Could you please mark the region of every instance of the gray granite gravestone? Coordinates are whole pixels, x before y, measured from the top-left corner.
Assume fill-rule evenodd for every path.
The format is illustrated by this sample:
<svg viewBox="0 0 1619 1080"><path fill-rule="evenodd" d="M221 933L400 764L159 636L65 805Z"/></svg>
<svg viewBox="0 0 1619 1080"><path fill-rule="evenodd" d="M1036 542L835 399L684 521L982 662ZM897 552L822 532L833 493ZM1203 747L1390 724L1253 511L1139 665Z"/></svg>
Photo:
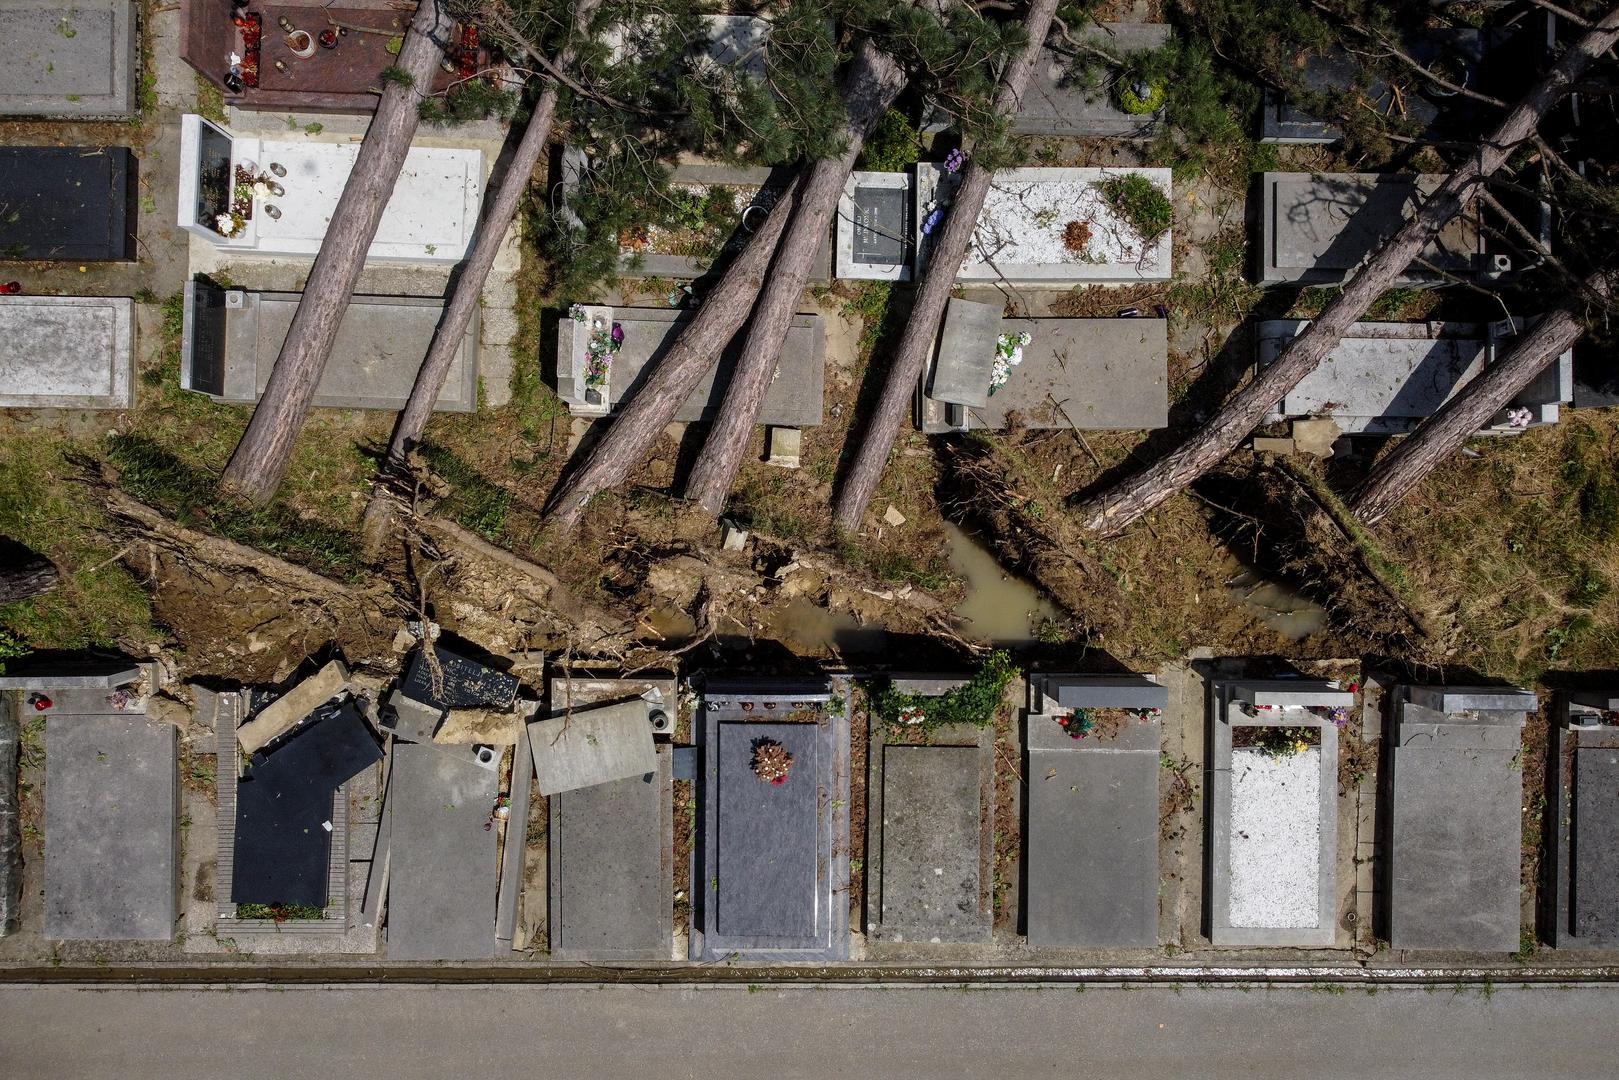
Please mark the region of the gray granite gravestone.
<svg viewBox="0 0 1619 1080"><path fill-rule="evenodd" d="M0 69L0 116L41 116L65 118L110 118L128 116L134 109L134 83L139 61L136 46L136 4L130 0L77 0L69 6L50 0L0 0L0 24L7 38L7 61Z"/></svg>
<svg viewBox="0 0 1619 1080"><path fill-rule="evenodd" d="M1167 365L1167 320L1146 318L1088 319L1003 319L1000 332L1005 335L1032 334L1020 364L1012 369L1007 383L988 397L985 405L961 409L960 424L952 423L946 403L924 393L921 402L920 426L925 433L934 434L955 430L1004 428L1015 411L1025 427L1033 429L1131 430L1164 428L1168 420ZM924 371L924 387L932 386L930 374Z"/></svg>
<svg viewBox="0 0 1619 1080"><path fill-rule="evenodd" d="M1398 698L1390 802L1388 933L1393 948L1511 952L1519 946L1522 773L1519 762L1525 701L1510 693L1479 698L1472 691L1414 687ZM1445 701L1448 697L1458 704L1471 699L1517 703L1514 711L1466 708L1443 713L1417 704L1415 700Z"/></svg>
<svg viewBox="0 0 1619 1080"><path fill-rule="evenodd" d="M665 827L671 798L670 753L658 753L654 772L553 795L549 803L550 951L553 958L604 961L669 960L671 947L671 840Z"/></svg>
<svg viewBox="0 0 1619 1080"><path fill-rule="evenodd" d="M909 172L861 172L850 174L839 202L837 228L837 276L843 279L909 281L914 258L913 185Z"/></svg>
<svg viewBox="0 0 1619 1080"><path fill-rule="evenodd" d="M0 677L0 690L111 690L137 681L143 673L140 665L126 657L115 654L79 653L65 655L36 653L21 658L8 660Z"/></svg>
<svg viewBox="0 0 1619 1080"><path fill-rule="evenodd" d="M976 746L888 746L883 748L880 913L882 936L895 940L952 942L987 941L991 920L981 902L981 750Z"/></svg>
<svg viewBox="0 0 1619 1080"><path fill-rule="evenodd" d="M0 408L121 409L134 404L131 379L134 338L134 305L131 299L111 297L0 296L0 337L8 346L0 351Z"/></svg>
<svg viewBox="0 0 1619 1080"><path fill-rule="evenodd" d="M1558 949L1619 949L1619 727L1608 721L1619 705L1619 695L1606 688L1577 690L1560 696L1558 719L1546 768L1557 801L1546 808L1549 840L1544 863L1546 912L1541 928L1545 942Z"/></svg>
<svg viewBox="0 0 1619 1080"><path fill-rule="evenodd" d="M1595 941L1619 940L1619 746L1580 746L1575 755L1575 792L1573 848L1572 928L1575 936Z"/></svg>
<svg viewBox="0 0 1619 1080"><path fill-rule="evenodd" d="M1027 747L1026 930L1030 945L1091 948L1154 947L1158 940L1158 776L1162 721L1156 717L1127 722L1113 738L1072 739L1059 724L1056 716L1032 713L1026 716L1025 742Z"/></svg>
<svg viewBox="0 0 1619 1080"><path fill-rule="evenodd" d="M1443 182L1443 177L1430 175L1352 173L1325 174L1269 172L1261 176L1261 231L1260 284L1332 284L1340 281L1401 226L1408 215ZM1450 221L1421 253L1422 260L1437 270L1413 263L1399 281L1407 285L1434 285L1448 281L1444 274L1471 279L1493 273L1497 264L1484 258L1484 237L1475 208L1466 209Z"/></svg>
<svg viewBox="0 0 1619 1080"><path fill-rule="evenodd" d="M1095 84L1081 75L1070 73L1075 61L1048 47L1037 60L1011 127L1017 134L1080 138L1151 138L1161 128L1161 111L1142 115L1127 114L1118 105L1111 90L1113 79L1098 79ZM1126 56L1160 49L1171 37L1170 27L1164 24L1107 22L1073 27L1073 34L1086 44Z"/></svg>
<svg viewBox="0 0 1619 1080"><path fill-rule="evenodd" d="M388 956L393 959L420 960L487 959L494 956L497 872L497 838L493 829L486 831L498 793L499 775L473 762L469 748L395 743L387 811L390 816L390 879L387 922Z"/></svg>
<svg viewBox="0 0 1619 1080"><path fill-rule="evenodd" d="M97 940L170 940L179 918L179 781L177 763L177 728L139 713L117 714L103 706L103 715L65 715L49 718L46 731L44 935L52 939Z"/></svg>
<svg viewBox="0 0 1619 1080"><path fill-rule="evenodd" d="M992 367L1002 329L1004 305L999 301L981 302L952 297L948 303L935 361L928 387L928 396L940 402L981 408L988 405Z"/></svg>
<svg viewBox="0 0 1619 1080"><path fill-rule="evenodd" d="M702 785L701 878L693 884L699 902L690 953L694 959L710 960L733 955L745 959L821 961L846 958L848 950L847 864L848 726L842 700L833 702L830 682L709 685L704 694L704 780ZM754 755L767 740L782 745L794 758L787 778L780 785L761 779L753 769Z"/></svg>
<svg viewBox="0 0 1619 1080"><path fill-rule="evenodd" d="M1168 689L1151 677L1137 675L1103 675L1042 673L1030 675L1031 711L1045 711L1046 705L1033 695L1042 695L1065 709L1093 708L1158 709L1168 707Z"/></svg>
<svg viewBox="0 0 1619 1080"><path fill-rule="evenodd" d="M182 343L182 386L225 402L255 402L265 387L303 294L222 288L199 279L186 286ZM317 388L314 404L321 407L399 409L405 403L443 310L443 300L431 298L354 295L340 323L332 358ZM476 408L478 325L477 312L456 353L436 410L468 413Z"/></svg>
<svg viewBox="0 0 1619 1080"><path fill-rule="evenodd" d="M534 763L541 794L550 795L650 774L657 768L648 703L640 699L575 709L566 714L531 723L528 728Z"/></svg>

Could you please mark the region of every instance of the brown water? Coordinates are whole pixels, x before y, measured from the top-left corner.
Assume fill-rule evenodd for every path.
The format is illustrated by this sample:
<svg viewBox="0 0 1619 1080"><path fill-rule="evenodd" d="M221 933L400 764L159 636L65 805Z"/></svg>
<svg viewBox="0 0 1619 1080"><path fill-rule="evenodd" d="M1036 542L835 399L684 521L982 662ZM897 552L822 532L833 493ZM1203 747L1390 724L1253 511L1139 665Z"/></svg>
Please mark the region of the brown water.
<svg viewBox="0 0 1619 1080"><path fill-rule="evenodd" d="M966 582L966 595L954 614L962 621L962 635L974 640L998 644L1019 644L1035 640L1035 630L1044 621L1059 623L1064 619L1061 610L1030 583L1005 571L990 550L971 534L953 523L946 522L944 526L948 542L948 556L951 566Z"/></svg>
<svg viewBox="0 0 1619 1080"><path fill-rule="evenodd" d="M1228 581L1227 588L1233 600L1281 635L1295 641L1302 640L1326 627L1327 613L1325 608L1294 590L1280 583L1264 579L1248 570Z"/></svg>

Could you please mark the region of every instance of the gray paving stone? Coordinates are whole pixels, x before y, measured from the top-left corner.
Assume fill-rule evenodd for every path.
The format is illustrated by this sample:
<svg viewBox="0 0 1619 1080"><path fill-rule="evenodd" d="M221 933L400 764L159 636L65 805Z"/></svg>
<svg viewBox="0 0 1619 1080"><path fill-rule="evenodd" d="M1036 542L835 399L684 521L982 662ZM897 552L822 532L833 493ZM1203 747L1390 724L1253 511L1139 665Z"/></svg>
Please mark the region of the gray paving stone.
<svg viewBox="0 0 1619 1080"><path fill-rule="evenodd" d="M1028 755L1026 866L1027 892L1025 901L1028 939L1031 945L1096 948L1156 946L1158 939L1158 745L1162 725L1156 720L1140 726L1154 737L1151 749L1118 750L1099 742L1068 740L1073 748L1043 749L1031 745Z"/></svg>
<svg viewBox="0 0 1619 1080"><path fill-rule="evenodd" d="M46 725L44 936L51 939L98 940L169 940L179 917L179 783L177 767L177 728L137 715L53 717Z"/></svg>
<svg viewBox="0 0 1619 1080"><path fill-rule="evenodd" d="M637 699L627 702L573 710L568 714L530 723L528 731L540 793L550 795L633 777L640 777L656 772L657 763L647 701Z"/></svg>
<svg viewBox="0 0 1619 1080"><path fill-rule="evenodd" d="M1230 684L1233 699L1262 708L1283 708L1317 706L1334 707L1348 707L1354 704L1354 695L1347 690L1321 680L1297 679L1276 679L1235 682Z"/></svg>
<svg viewBox="0 0 1619 1080"><path fill-rule="evenodd" d="M497 873L497 839L493 830L484 831L498 793L498 774L477 765L463 749L395 743L387 809L390 820L390 878L387 921L388 954L391 959L420 960L484 959L494 956Z"/></svg>
<svg viewBox="0 0 1619 1080"><path fill-rule="evenodd" d="M1518 948L1522 780L1515 750L1460 748L1421 730L1408 744L1402 731L1392 756L1389 923L1390 944L1397 949L1433 949L1510 952Z"/></svg>
<svg viewBox="0 0 1619 1080"><path fill-rule="evenodd" d="M5 296L0 297L0 339L7 343L0 351L0 408L122 409L133 405L132 362L134 339L134 301L115 297Z"/></svg>
<svg viewBox="0 0 1619 1080"><path fill-rule="evenodd" d="M981 901L981 750L976 746L888 746L882 752L882 846L880 900L882 936L896 940L955 942L988 941L991 920Z"/></svg>
<svg viewBox="0 0 1619 1080"><path fill-rule="evenodd" d="M182 348L181 385L226 402L255 402L265 387L303 294L223 289L201 280L186 287ZM332 356L315 393L314 404L325 407L399 410L405 403L444 309L441 298L354 295L342 319ZM479 316L474 311L473 322L459 348L436 407L438 411L471 412L477 407Z"/></svg>
<svg viewBox="0 0 1619 1080"><path fill-rule="evenodd" d="M663 753L654 772L552 795L550 802L549 845L551 955L558 959L613 961L670 959L672 930L671 843L667 833L673 798L669 754Z"/></svg>
<svg viewBox="0 0 1619 1080"><path fill-rule="evenodd" d="M1571 860L1572 882L1572 931L1578 937L1610 941L1619 938L1619 748L1580 746L1575 752L1574 805Z"/></svg>
<svg viewBox="0 0 1619 1080"><path fill-rule="evenodd" d="M1535 692L1513 688L1454 686L1438 687L1422 686L1410 688L1410 700L1413 704L1442 713L1450 714L1467 711L1524 713L1538 709L1538 699Z"/></svg>
<svg viewBox="0 0 1619 1080"><path fill-rule="evenodd" d="M1590 691L1577 691L1571 695L1571 700L1575 703L1589 708L1607 711L1619 711L1619 696L1610 690L1594 690Z"/></svg>
<svg viewBox="0 0 1619 1080"><path fill-rule="evenodd" d="M99 117L129 116L134 110L134 80L138 65L136 49L136 5L130 0L77 0L69 7L52 0L0 0L0 27L4 27L7 41L7 61L0 69L0 116Z"/></svg>

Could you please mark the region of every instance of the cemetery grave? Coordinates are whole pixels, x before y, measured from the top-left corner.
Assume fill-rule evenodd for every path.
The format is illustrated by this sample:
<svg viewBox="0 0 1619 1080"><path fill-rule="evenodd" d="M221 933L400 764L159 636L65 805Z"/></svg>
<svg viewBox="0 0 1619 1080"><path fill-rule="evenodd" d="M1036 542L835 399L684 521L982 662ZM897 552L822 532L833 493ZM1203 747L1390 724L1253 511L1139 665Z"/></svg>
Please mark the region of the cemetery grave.
<svg viewBox="0 0 1619 1080"><path fill-rule="evenodd" d="M303 294L223 288L200 276L185 287L181 347L181 386L223 402L256 403L267 383ZM313 403L318 407L396 409L403 407L443 312L443 300L434 298L354 295L340 323L332 357L317 388ZM476 408L478 371L478 314L476 310L435 407L440 412L471 412Z"/></svg>
<svg viewBox="0 0 1619 1080"><path fill-rule="evenodd" d="M171 940L180 918L180 791L177 728L147 715L147 704L154 687L155 667L108 655L80 661L13 662L0 678L0 690L21 691L0 708L15 708L45 717L45 740L43 934L53 940Z"/></svg>
<svg viewBox="0 0 1619 1080"><path fill-rule="evenodd" d="M1016 134L1068 138L1118 138L1147 139L1155 136L1162 128L1162 87L1138 86L1114 74L1090 76L1071 70L1084 64L1065 49L1047 46L1036 64L1011 126ZM1071 28L1075 37L1088 46L1103 48L1125 57L1162 48L1171 38L1170 26L1160 23L1089 22Z"/></svg>
<svg viewBox="0 0 1619 1080"><path fill-rule="evenodd" d="M836 271L838 279L911 281L914 258L913 183L909 172L857 172L851 174L839 202L837 218L837 256Z"/></svg>
<svg viewBox="0 0 1619 1080"><path fill-rule="evenodd" d="M869 736L866 812L867 943L982 943L990 941L994 805L994 728L960 724L941 726L922 739L873 715ZM891 686L900 692L933 697L964 685L964 678L895 678Z"/></svg>
<svg viewBox="0 0 1619 1080"><path fill-rule="evenodd" d="M240 136L197 115L182 116L178 223L221 250L262 255L314 256L319 250L358 152L358 143ZM425 263L455 263L464 258L479 216L483 192L484 160L479 148L411 147L368 251L368 258Z"/></svg>
<svg viewBox="0 0 1619 1080"><path fill-rule="evenodd" d="M1533 692L1508 688L1408 686L1394 688L1392 724L1394 743L1389 758L1387 872L1388 941L1395 950L1461 950L1477 952L1510 952L1519 948L1523 778L1520 734L1528 713L1539 707Z"/></svg>
<svg viewBox="0 0 1619 1080"><path fill-rule="evenodd" d="M1619 948L1619 805L1619 693L1600 688L1571 691L1559 697L1559 718L1548 764L1557 801L1547 808L1548 816L1555 813L1556 829L1549 829L1545 871L1544 938L1559 950Z"/></svg>
<svg viewBox="0 0 1619 1080"><path fill-rule="evenodd" d="M1389 435L1408 433L1512 348L1524 325L1519 319L1515 328L1503 323L1482 324L1458 322L1354 323L1321 364L1289 391L1269 420L1324 416L1332 418L1344 434ZM1481 434L1510 434L1559 421L1560 407L1573 399L1572 349L1543 371ZM1268 320L1260 323L1257 338L1258 370L1275 361L1284 347L1310 324L1305 320Z"/></svg>
<svg viewBox="0 0 1619 1080"><path fill-rule="evenodd" d="M1259 284L1333 284L1342 280L1402 224L1415 205L1443 183L1444 176L1364 173L1304 173L1265 172L1260 179L1260 265L1257 270ZM1475 203L1450 220L1419 257L1435 270L1414 262L1397 282L1404 285L1439 285L1455 277L1484 280L1512 270L1511 257L1488 253L1481 212Z"/></svg>
<svg viewBox="0 0 1619 1080"><path fill-rule="evenodd" d="M1008 284L1060 288L1089 284L1130 284L1171 279L1171 171L1167 169L1024 168L999 171L993 181L957 281L962 284ZM918 273L925 268L929 247L927 236L943 217L934 211L947 206L957 180L938 162L917 165L915 222Z"/></svg>
<svg viewBox="0 0 1619 1080"><path fill-rule="evenodd" d="M644 371L662 357L694 315L690 312L663 308L631 308L576 304L558 325L556 352L557 392L575 416L605 416L634 391ZM801 314L793 318L784 343L777 374L768 388L758 422L772 427L809 427L821 424L825 373L825 334L822 316ZM710 371L675 415L678 422L708 421L717 413L741 346L740 340L733 340L721 357L716 369Z"/></svg>
<svg viewBox="0 0 1619 1080"><path fill-rule="evenodd" d="M733 958L742 962L823 962L848 958L848 849L849 735L846 680L822 678L761 683L710 679L702 692L697 719L703 764L699 786L698 851L693 864L693 921L689 958L706 962Z"/></svg>
<svg viewBox="0 0 1619 1080"><path fill-rule="evenodd" d="M121 146L0 146L0 223L0 260L71 262L134 260L135 256L137 164L131 149Z"/></svg>
<svg viewBox="0 0 1619 1080"><path fill-rule="evenodd" d="M0 0L0 27L6 28L8 60L0 69L0 116L28 116L66 118L118 118L130 115L135 109L135 81L138 68L136 4L131 0L92 0L67 6L48 0Z"/></svg>
<svg viewBox="0 0 1619 1080"><path fill-rule="evenodd" d="M1162 428L1168 423L1168 337L1166 320L1151 318L1085 319L1053 318L1003 319L1000 300L984 302L953 298L948 306L936 354L923 373L918 402L918 427L926 434L1005 427L1014 411L1024 426L1033 429L1129 430Z"/></svg>
<svg viewBox="0 0 1619 1080"><path fill-rule="evenodd" d="M1025 729L1027 797L1025 836L1025 931L1031 947L1152 948L1158 944L1159 842L1159 757L1167 690L1152 677L1038 673L1030 677Z"/></svg>
<svg viewBox="0 0 1619 1080"><path fill-rule="evenodd" d="M0 296L0 338L9 346L0 352L0 408L123 409L133 405L132 370L135 325L133 300L116 297Z"/></svg>
<svg viewBox="0 0 1619 1080"><path fill-rule="evenodd" d="M1336 943L1338 897L1336 888L1338 731L1356 697L1332 683L1301 679L1211 681L1206 824L1209 867L1206 928L1215 946L1329 948Z"/></svg>
<svg viewBox="0 0 1619 1080"><path fill-rule="evenodd" d="M585 731L594 714L615 710L632 729L637 760L642 750L653 760L628 765L633 771L602 782L556 789L549 795L548 856L549 891L546 917L553 959L597 961L670 960L672 947L673 815L672 756L665 745L653 752L652 735L659 725L668 730L677 692L675 680L552 678L547 689L553 719L530 725L530 740L537 760L556 737ZM541 791L547 787L542 768Z"/></svg>

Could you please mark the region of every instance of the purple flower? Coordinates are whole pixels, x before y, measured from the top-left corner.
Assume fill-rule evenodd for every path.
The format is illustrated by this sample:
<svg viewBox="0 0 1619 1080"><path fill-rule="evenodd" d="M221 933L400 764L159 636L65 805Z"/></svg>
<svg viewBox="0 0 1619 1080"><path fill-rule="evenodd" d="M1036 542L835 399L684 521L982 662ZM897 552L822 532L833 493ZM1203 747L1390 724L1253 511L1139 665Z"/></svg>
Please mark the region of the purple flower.
<svg viewBox="0 0 1619 1080"><path fill-rule="evenodd" d="M962 151L958 148L950 151L944 162L944 167L948 173L955 173L965 164L966 158Z"/></svg>

